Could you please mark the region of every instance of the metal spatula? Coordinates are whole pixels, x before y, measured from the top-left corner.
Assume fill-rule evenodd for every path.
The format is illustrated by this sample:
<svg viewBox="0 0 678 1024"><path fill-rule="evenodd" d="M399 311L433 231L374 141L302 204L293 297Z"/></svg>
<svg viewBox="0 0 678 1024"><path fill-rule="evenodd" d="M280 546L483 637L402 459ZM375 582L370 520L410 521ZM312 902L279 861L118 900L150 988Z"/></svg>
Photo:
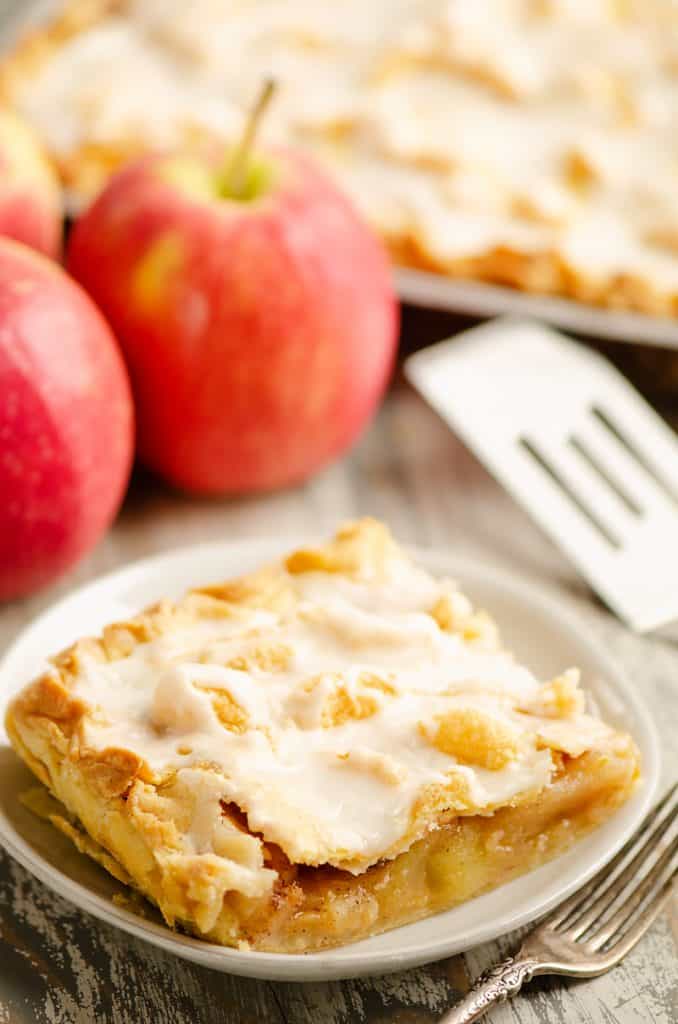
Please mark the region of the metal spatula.
<svg viewBox="0 0 678 1024"><path fill-rule="evenodd" d="M609 607L637 631L651 630L678 619L678 437L604 357L537 322L500 318L415 354L405 364L408 378L498 479L567 554Z"/></svg>

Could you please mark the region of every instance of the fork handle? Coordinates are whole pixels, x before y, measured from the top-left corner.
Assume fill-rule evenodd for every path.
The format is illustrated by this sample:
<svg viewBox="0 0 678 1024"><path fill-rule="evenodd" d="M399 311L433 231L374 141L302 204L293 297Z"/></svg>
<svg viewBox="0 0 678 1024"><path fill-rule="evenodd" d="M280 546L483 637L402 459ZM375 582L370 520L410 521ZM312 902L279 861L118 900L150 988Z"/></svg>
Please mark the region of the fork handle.
<svg viewBox="0 0 678 1024"><path fill-rule="evenodd" d="M481 974L463 1000L441 1018L438 1024L468 1024L479 1019L495 1003L501 1002L518 993L524 983L530 980L540 964L536 960L519 956L510 957Z"/></svg>

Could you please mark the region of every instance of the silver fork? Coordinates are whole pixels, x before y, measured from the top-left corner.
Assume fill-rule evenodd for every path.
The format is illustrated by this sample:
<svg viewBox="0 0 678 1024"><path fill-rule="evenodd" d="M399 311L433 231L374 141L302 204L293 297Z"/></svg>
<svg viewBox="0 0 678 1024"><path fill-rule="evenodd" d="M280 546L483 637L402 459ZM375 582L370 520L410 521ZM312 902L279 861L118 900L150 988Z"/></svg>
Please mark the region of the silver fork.
<svg viewBox="0 0 678 1024"><path fill-rule="evenodd" d="M637 831L613 859L589 882L561 904L526 937L516 955L491 968L479 977L466 997L442 1018L438 1024L468 1024L479 1019L492 1005L518 993L524 983L541 974L558 974L578 978L596 977L614 967L638 942L670 898L678 872L678 831L677 827L678 787L676 783L647 816Z"/></svg>

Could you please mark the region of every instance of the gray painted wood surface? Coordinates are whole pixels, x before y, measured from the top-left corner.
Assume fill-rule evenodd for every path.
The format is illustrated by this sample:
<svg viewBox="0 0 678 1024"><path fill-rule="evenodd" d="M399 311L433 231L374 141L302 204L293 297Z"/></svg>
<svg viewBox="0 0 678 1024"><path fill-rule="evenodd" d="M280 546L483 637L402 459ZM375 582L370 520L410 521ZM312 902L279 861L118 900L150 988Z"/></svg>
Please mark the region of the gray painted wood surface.
<svg viewBox="0 0 678 1024"><path fill-rule="evenodd" d="M666 782L678 767L678 643L634 636L605 611L555 550L409 387L396 385L377 419L353 454L301 489L262 498L233 501L195 501L173 494L145 476L136 479L117 523L90 558L56 588L33 599L0 608L0 650L40 610L77 585L132 559L192 542L331 530L341 518L367 513L385 518L404 541L439 546L510 569L550 590L572 606L628 670L654 712L662 738ZM482 969L511 950L515 935L440 963L385 978L311 985L271 984L228 977L182 962L93 919L55 895L0 852L0 1024L143 1024L269 1024L420 1024L436 1020ZM541 978L509 1005L498 1008L487 1018L495 1024L575 1024L675 1023L678 1019L678 907L664 914L632 955L608 976L581 984Z"/></svg>

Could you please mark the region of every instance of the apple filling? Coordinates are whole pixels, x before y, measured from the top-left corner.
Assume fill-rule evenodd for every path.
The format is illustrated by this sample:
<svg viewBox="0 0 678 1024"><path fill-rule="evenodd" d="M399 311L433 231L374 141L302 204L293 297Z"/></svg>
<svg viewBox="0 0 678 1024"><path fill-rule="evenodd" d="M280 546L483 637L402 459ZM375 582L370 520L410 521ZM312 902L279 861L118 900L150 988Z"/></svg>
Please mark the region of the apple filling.
<svg viewBox="0 0 678 1024"><path fill-rule="evenodd" d="M133 619L108 626L99 639L82 641L55 658L53 669L22 691L9 707L6 726L17 751L64 807L81 846L155 903L167 921L217 943L297 953L349 942L454 906L545 862L606 819L631 794L639 774L638 753L631 739L589 714L574 668L543 683L502 649L496 626L447 579L437 580L411 562L380 523L365 520L345 526L326 546L302 549L248 577L191 592L178 603L164 602Z"/></svg>

